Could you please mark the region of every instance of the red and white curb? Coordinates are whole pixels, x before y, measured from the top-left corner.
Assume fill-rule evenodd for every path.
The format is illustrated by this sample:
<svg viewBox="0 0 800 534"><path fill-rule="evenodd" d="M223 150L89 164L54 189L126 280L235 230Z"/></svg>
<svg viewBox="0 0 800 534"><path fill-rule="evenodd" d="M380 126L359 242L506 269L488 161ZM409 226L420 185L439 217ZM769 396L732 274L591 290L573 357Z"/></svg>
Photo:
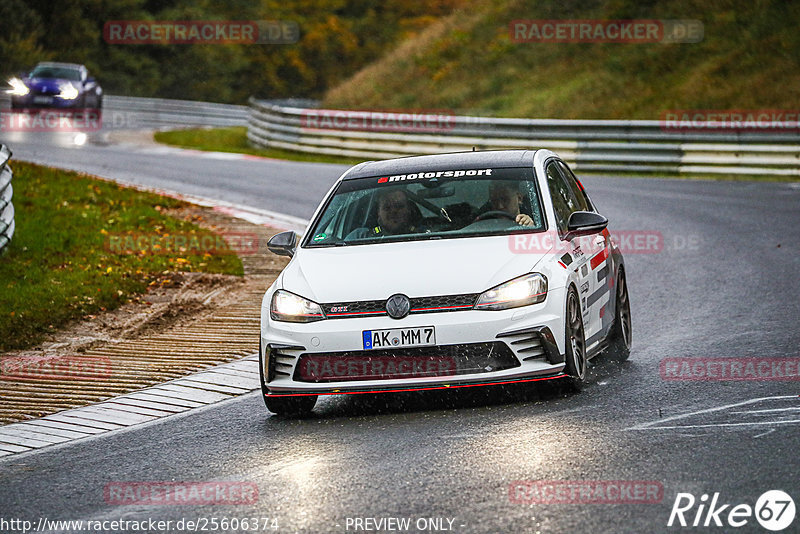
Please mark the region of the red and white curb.
<svg viewBox="0 0 800 534"><path fill-rule="evenodd" d="M239 360L224 364L183 377L87 406L67 410L28 421L13 423L0 427L0 458L9 457L15 454L44 448L53 445L66 443L154 421L166 417L230 399L261 388L260 383L257 353Z"/></svg>

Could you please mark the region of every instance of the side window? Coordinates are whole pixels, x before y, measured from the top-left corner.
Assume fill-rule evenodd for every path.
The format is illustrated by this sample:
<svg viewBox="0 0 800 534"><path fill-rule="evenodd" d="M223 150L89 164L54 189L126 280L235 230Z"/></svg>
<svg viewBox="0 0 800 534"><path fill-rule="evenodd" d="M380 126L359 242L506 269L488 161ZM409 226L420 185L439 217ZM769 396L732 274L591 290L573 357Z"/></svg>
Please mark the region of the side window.
<svg viewBox="0 0 800 534"><path fill-rule="evenodd" d="M558 160L558 163L560 170L572 192L573 196L576 200L579 211L592 211L592 210L585 194L578 184L574 175L564 162Z"/></svg>
<svg viewBox="0 0 800 534"><path fill-rule="evenodd" d="M569 189L558 169L557 164L553 161L548 164L546 168L547 180L548 187L552 200L556 221L559 231L562 235L567 232L567 225L570 214L575 210L570 204L574 205L575 201L571 199Z"/></svg>

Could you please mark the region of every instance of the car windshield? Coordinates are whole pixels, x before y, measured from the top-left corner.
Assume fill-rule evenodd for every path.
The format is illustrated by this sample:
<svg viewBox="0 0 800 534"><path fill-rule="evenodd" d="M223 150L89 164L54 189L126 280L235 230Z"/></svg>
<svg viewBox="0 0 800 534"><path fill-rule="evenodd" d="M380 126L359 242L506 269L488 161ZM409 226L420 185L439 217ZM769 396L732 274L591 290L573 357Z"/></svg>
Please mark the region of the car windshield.
<svg viewBox="0 0 800 534"><path fill-rule="evenodd" d="M498 235L520 232L544 231L545 225L539 194L530 168L486 168L461 170L427 171L400 175L378 176L343 181L329 200L314 224L303 246L314 247L355 245L385 242Z"/></svg>
<svg viewBox="0 0 800 534"><path fill-rule="evenodd" d="M38 66L31 72L30 77L33 78L60 79L64 79L72 81L81 81L81 76L80 71L76 69L67 67Z"/></svg>

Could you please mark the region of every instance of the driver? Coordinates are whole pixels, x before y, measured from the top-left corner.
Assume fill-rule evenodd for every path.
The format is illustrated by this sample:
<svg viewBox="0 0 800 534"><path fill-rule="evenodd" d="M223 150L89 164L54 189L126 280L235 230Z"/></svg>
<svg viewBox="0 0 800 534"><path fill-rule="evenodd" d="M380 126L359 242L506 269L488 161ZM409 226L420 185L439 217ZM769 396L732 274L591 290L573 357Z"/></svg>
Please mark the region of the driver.
<svg viewBox="0 0 800 534"><path fill-rule="evenodd" d="M513 181L503 181L499 180L490 182L489 191L490 202L489 202L490 210L505 212L513 216L516 223L522 226L533 226L535 221L528 215L520 212L523 196L519 189L519 182Z"/></svg>
<svg viewBox="0 0 800 534"><path fill-rule="evenodd" d="M387 191L378 197L378 225L374 230L378 236L380 234L392 235L412 233L416 231L413 221L413 215L411 203L404 190L396 190L392 191Z"/></svg>
<svg viewBox="0 0 800 534"><path fill-rule="evenodd" d="M346 239L357 239L415 233L419 230L415 224L419 214L408 197L405 191L400 189L382 191L377 198L377 226L370 228L360 228L353 231Z"/></svg>

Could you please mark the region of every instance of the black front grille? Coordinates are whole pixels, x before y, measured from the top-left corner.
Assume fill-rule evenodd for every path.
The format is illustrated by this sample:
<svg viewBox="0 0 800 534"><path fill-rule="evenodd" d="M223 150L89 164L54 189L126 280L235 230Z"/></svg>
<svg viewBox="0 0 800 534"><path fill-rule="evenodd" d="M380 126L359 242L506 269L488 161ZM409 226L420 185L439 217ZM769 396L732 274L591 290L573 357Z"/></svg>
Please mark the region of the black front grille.
<svg viewBox="0 0 800 534"><path fill-rule="evenodd" d="M521 366L519 362L507 345L502 342L481 343L364 351L352 351L317 354L301 354L294 372L294 380L313 383L339 381L380 380L429 377L455 376L468 374L492 372Z"/></svg>
<svg viewBox="0 0 800 534"><path fill-rule="evenodd" d="M461 294L455 295L410 298L410 314L433 313L468 310L472 309L478 296L477 294ZM386 300L372 300L368 301L358 301L335 303L327 303L322 305L326 317L330 319L365 317L374 317L387 316L386 307Z"/></svg>
<svg viewBox="0 0 800 534"><path fill-rule="evenodd" d="M46 88L36 88L30 89L30 95L37 95L52 96L56 95L60 93L60 89L52 88L44 87Z"/></svg>
<svg viewBox="0 0 800 534"><path fill-rule="evenodd" d="M373 300L371 301L361 301L325 304L322 305L326 317L330 319L387 315L385 308L386 300Z"/></svg>
<svg viewBox="0 0 800 534"><path fill-rule="evenodd" d="M473 307L478 295L474 294L465 294L463 295L453 295L433 297L428 297L414 298L410 299L411 303L411 308L410 313L419 313L449 311L454 311L464 309L469 309Z"/></svg>

